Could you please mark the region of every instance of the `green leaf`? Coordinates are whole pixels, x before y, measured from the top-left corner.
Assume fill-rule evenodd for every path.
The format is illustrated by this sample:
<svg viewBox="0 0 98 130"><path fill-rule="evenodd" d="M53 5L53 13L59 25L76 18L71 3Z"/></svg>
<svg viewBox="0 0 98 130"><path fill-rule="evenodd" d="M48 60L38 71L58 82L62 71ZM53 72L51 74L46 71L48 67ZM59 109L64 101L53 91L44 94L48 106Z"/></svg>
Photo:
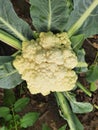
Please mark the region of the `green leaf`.
<svg viewBox="0 0 98 130"><path fill-rule="evenodd" d="M0 117L6 118L5 117L10 113L10 109L7 107L0 107Z"/></svg>
<svg viewBox="0 0 98 130"><path fill-rule="evenodd" d="M77 51L78 61L81 62L85 62L85 53L84 49L79 50Z"/></svg>
<svg viewBox="0 0 98 130"><path fill-rule="evenodd" d="M67 125L65 125L60 128L58 129L61 130L66 130Z"/></svg>
<svg viewBox="0 0 98 130"><path fill-rule="evenodd" d="M3 65L4 63L9 62L13 60L13 57L11 56L0 56L0 65Z"/></svg>
<svg viewBox="0 0 98 130"><path fill-rule="evenodd" d="M32 37L32 32L29 26L26 22L19 18L15 12L11 3L10 0L0 0L0 29L5 31L6 32L7 32L17 38L21 40L22 41L26 40L27 39L31 39Z"/></svg>
<svg viewBox="0 0 98 130"><path fill-rule="evenodd" d="M95 0L74 0L74 9L71 14L65 28L66 31L66 29L68 30L75 24L82 15L94 1ZM81 28L78 30L77 34L85 34L85 37L87 37L91 36L95 34L98 34L98 5L92 12L89 16L85 21Z"/></svg>
<svg viewBox="0 0 98 130"><path fill-rule="evenodd" d="M15 115L14 116L15 121L19 121L21 117L19 117L21 116L17 114Z"/></svg>
<svg viewBox="0 0 98 130"><path fill-rule="evenodd" d="M0 128L0 130L8 130L8 128L4 126Z"/></svg>
<svg viewBox="0 0 98 130"><path fill-rule="evenodd" d="M90 85L90 91L95 92L97 90L97 86L95 82L92 82Z"/></svg>
<svg viewBox="0 0 98 130"><path fill-rule="evenodd" d="M0 86L1 88L5 88L8 89L13 88L20 84L23 80L22 81L21 77L17 71L13 66L11 61L6 63L5 63L1 65L0 66ZM0 61L1 64L3 62L1 61Z"/></svg>
<svg viewBox="0 0 98 130"><path fill-rule="evenodd" d="M42 130L51 130L47 124L43 124L42 126Z"/></svg>
<svg viewBox="0 0 98 130"><path fill-rule="evenodd" d="M4 98L3 99L4 105L9 107L13 105L15 103L16 99L15 100L15 95L12 89L4 89Z"/></svg>
<svg viewBox="0 0 98 130"><path fill-rule="evenodd" d="M11 120L12 119L12 115L10 114L9 114L5 116L5 121L7 121L7 122Z"/></svg>
<svg viewBox="0 0 98 130"><path fill-rule="evenodd" d="M72 102L70 101L71 106L74 113L84 113L91 112L93 110L93 106L89 103L80 102L74 101Z"/></svg>
<svg viewBox="0 0 98 130"><path fill-rule="evenodd" d="M14 108L15 112L19 112L23 110L21 109L24 109L26 107L30 100L29 98L25 97L26 98L22 98L16 101L14 105Z"/></svg>
<svg viewBox="0 0 98 130"><path fill-rule="evenodd" d="M87 69L87 65L85 61L85 53L84 49L80 49L79 51L78 49L76 54L78 59L79 64L76 66L79 68L76 68L76 72L79 73L83 72L87 72L88 68ZM84 66L84 67L83 68L83 66Z"/></svg>
<svg viewBox="0 0 98 130"><path fill-rule="evenodd" d="M71 93L66 92L66 96L68 100L70 103L72 109L74 113L84 113L91 112L93 110L93 106L89 103L79 102L76 101L75 96Z"/></svg>
<svg viewBox="0 0 98 130"><path fill-rule="evenodd" d="M31 7L30 10L31 17L33 21L33 25L34 25L37 31L63 31L66 23L68 19L69 15L72 10L72 4L71 0L70 2L67 0L30 0Z"/></svg>
<svg viewBox="0 0 98 130"><path fill-rule="evenodd" d="M21 118L23 119L20 119L20 125L22 128L26 128L30 126L33 126L37 119L38 119L39 115L39 113L35 112L30 112L28 113Z"/></svg>
<svg viewBox="0 0 98 130"><path fill-rule="evenodd" d="M91 82L95 82L98 78L98 65L96 63L95 65L91 65L89 68L88 72L86 73L86 77L87 81L91 83Z"/></svg>
<svg viewBox="0 0 98 130"><path fill-rule="evenodd" d="M80 49L83 44L84 38L84 34L79 34L81 35L72 36L71 39L71 44L74 51L76 52Z"/></svg>

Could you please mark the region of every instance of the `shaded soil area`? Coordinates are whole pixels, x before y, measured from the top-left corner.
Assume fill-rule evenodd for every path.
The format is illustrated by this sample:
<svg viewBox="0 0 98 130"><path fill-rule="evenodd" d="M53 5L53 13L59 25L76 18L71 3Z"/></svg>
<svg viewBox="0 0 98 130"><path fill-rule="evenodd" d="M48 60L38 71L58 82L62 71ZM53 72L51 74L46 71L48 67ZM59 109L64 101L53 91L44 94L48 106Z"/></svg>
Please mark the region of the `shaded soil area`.
<svg viewBox="0 0 98 130"><path fill-rule="evenodd" d="M30 97L30 102L28 106L26 107L20 115L22 115L25 113L32 111L36 111L41 113L40 116L40 117L34 126L28 128L27 130L41 130L41 127L42 123L47 123L49 127L53 130L58 130L62 125L66 124L66 121L60 116L58 107L53 93L45 97L40 94L36 95L34 95L30 94L28 89L24 88L21 84L22 89L24 89L23 93L20 94L20 86L17 86L14 90L15 94L16 92L16 97L18 98L26 96ZM84 130L98 130L98 110L94 108L95 109L91 112L86 114L77 115L84 126ZM29 23L32 29L33 29L33 27L30 16L29 11L29 6L28 0L11 0L14 6L15 10L19 16L20 17ZM94 61L96 53L98 50L98 44L95 43L98 43L98 37L94 37L86 40L85 41L83 46L86 52L86 60L88 64L90 64ZM87 102L98 105L98 90L95 92L93 92L92 97L89 97L82 92L81 90L77 90L76 93L76 97L78 101ZM0 56L7 55L7 56L13 54L16 50L5 44L0 41ZM84 84L88 89L89 85L85 79L85 75L83 74L80 75L80 80L82 84ZM3 101L3 95L4 97L3 89L0 89L0 105L2 105ZM68 128L67 128L68 130L70 129ZM98 87L98 82L97 85Z"/></svg>

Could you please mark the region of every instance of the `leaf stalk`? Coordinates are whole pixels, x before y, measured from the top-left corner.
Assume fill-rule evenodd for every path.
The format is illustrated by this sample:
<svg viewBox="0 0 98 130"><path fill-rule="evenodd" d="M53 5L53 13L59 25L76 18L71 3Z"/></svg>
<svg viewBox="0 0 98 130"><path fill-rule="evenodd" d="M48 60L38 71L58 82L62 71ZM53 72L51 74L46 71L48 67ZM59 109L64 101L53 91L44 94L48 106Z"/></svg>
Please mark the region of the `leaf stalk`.
<svg viewBox="0 0 98 130"><path fill-rule="evenodd" d="M69 38L70 37L78 31L78 30L83 24L90 14L95 8L97 5L98 7L98 0L94 0L90 6L88 8L79 19L74 25L73 23L73 26L69 29L68 34Z"/></svg>
<svg viewBox="0 0 98 130"><path fill-rule="evenodd" d="M20 41L11 35L6 32L2 30L0 30L0 40L4 42L14 48L18 50L21 50L21 41Z"/></svg>
<svg viewBox="0 0 98 130"><path fill-rule="evenodd" d="M60 107L64 117L67 121L69 125L70 129L71 130L77 130L77 129L72 116L73 116L73 112L72 112L67 100L64 95L64 94L60 92L56 92L55 94L58 104Z"/></svg>
<svg viewBox="0 0 98 130"><path fill-rule="evenodd" d="M83 93L84 92L89 96L91 97L92 95L92 93L88 90L78 81L77 80L77 85L82 91L83 89Z"/></svg>

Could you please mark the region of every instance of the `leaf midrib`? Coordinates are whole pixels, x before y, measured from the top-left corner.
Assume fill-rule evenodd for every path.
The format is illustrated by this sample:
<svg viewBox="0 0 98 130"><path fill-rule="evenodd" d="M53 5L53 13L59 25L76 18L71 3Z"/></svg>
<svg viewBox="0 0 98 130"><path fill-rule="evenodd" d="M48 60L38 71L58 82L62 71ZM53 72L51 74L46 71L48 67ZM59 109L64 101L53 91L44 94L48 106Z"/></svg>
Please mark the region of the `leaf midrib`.
<svg viewBox="0 0 98 130"><path fill-rule="evenodd" d="M4 75L0 76L0 79L5 78L15 73L17 73L17 70L15 70L11 72Z"/></svg>
<svg viewBox="0 0 98 130"><path fill-rule="evenodd" d="M47 7L49 7L48 20L48 32L51 28L52 16L52 11L51 4L51 0L49 0L49 6Z"/></svg>
<svg viewBox="0 0 98 130"><path fill-rule="evenodd" d="M0 21L11 30L12 30L13 34L14 32L20 40L25 41L27 39L25 37L14 28L1 17L0 16Z"/></svg>

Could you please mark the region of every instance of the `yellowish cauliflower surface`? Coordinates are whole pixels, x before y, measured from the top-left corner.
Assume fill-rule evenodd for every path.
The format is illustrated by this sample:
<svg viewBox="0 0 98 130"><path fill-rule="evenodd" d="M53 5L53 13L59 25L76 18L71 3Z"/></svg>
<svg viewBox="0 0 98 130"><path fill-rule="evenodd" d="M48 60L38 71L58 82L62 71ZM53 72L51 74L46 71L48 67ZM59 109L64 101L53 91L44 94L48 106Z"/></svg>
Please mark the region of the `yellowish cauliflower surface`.
<svg viewBox="0 0 98 130"><path fill-rule="evenodd" d="M52 92L57 91L57 92L68 91L74 88L77 78L77 77L76 73L72 70L77 64L77 58L73 51L72 52L71 43L66 32L65 32L58 34L54 34L51 32L46 33L42 32L36 40L27 41L22 43L22 54L18 56L16 56L16 58L13 63L13 64L22 76L22 79L26 80L27 82L28 87L32 94L43 93L41 94L45 95L49 94L52 90Z"/></svg>

